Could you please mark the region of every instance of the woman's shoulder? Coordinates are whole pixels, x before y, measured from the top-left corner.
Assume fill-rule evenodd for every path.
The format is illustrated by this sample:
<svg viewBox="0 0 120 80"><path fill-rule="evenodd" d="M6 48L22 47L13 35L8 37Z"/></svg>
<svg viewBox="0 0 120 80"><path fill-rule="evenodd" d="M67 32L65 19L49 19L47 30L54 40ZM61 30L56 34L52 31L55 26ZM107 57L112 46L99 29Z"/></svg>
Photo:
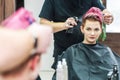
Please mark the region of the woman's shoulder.
<svg viewBox="0 0 120 80"><path fill-rule="evenodd" d="M110 47L106 45L98 42L97 44L100 48L101 47L105 48Z"/></svg>
<svg viewBox="0 0 120 80"><path fill-rule="evenodd" d="M76 43L78 44L73 44L73 45L67 48L67 49L71 49L74 48L74 49L82 46L82 43Z"/></svg>

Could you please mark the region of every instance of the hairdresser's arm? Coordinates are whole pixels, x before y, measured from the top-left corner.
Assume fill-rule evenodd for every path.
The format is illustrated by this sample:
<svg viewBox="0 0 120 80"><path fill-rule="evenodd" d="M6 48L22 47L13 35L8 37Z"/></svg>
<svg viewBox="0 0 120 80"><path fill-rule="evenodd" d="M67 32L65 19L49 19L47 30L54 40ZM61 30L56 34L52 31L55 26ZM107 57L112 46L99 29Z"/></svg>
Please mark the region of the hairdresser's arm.
<svg viewBox="0 0 120 80"><path fill-rule="evenodd" d="M71 18L66 18L68 19L64 22L56 22L50 21L44 18L41 18L40 20L40 24L44 24L48 25L52 27L54 33L57 32L68 29L69 28L71 28L75 26L76 24L77 26L77 24L74 19L75 18L69 17Z"/></svg>
<svg viewBox="0 0 120 80"><path fill-rule="evenodd" d="M50 25L53 29L54 32L57 32L67 29L65 26L64 22L53 22L48 20L44 18L41 18L40 23L41 24L45 24Z"/></svg>

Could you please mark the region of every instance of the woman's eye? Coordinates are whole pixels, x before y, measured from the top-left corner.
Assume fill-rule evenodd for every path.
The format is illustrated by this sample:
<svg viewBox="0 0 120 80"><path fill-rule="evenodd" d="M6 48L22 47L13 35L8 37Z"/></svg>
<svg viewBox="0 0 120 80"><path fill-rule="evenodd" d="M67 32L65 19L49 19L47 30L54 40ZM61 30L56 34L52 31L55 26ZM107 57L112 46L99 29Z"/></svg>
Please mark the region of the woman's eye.
<svg viewBox="0 0 120 80"><path fill-rule="evenodd" d="M98 27L97 29L96 27L95 31L99 31Z"/></svg>
<svg viewBox="0 0 120 80"><path fill-rule="evenodd" d="M92 29L88 28L85 30L89 31Z"/></svg>

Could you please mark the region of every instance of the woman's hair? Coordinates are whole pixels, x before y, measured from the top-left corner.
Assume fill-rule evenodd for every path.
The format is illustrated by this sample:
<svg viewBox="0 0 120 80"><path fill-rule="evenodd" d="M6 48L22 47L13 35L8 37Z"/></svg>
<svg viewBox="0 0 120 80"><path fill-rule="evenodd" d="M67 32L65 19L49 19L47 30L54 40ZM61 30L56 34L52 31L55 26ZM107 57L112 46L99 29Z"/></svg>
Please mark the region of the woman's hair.
<svg viewBox="0 0 120 80"><path fill-rule="evenodd" d="M101 26L102 26L103 21L103 17L102 12L100 9L96 7L93 7L89 9L83 17L82 20L82 25L83 27L87 19L88 20L95 21L99 21Z"/></svg>

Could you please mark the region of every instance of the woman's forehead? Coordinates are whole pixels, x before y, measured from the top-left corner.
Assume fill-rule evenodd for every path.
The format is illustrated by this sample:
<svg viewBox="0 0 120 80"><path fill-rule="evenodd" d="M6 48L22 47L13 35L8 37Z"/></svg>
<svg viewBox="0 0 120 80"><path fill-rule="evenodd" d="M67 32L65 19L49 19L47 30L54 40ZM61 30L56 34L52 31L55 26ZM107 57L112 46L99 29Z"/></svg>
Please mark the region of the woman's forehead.
<svg viewBox="0 0 120 80"><path fill-rule="evenodd" d="M101 28L100 22L98 21L94 21L86 20L84 27L88 27L95 28L96 27L97 28Z"/></svg>

